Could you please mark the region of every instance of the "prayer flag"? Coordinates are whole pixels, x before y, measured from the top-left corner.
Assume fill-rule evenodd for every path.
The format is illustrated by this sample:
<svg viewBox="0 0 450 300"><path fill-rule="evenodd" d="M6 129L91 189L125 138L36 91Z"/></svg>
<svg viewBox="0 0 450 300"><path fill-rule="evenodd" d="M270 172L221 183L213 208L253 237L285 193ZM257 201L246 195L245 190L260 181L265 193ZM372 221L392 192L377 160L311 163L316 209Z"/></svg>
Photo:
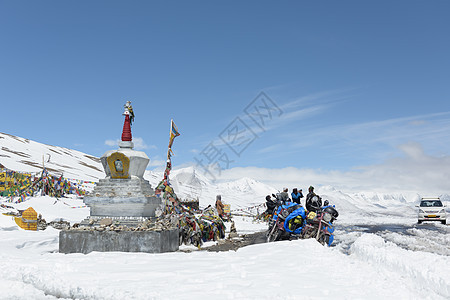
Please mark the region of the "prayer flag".
<svg viewBox="0 0 450 300"><path fill-rule="evenodd" d="M171 126L170 135L169 148L171 148L173 143L174 138L180 135L180 133L179 133L177 128L172 119L171 122Z"/></svg>

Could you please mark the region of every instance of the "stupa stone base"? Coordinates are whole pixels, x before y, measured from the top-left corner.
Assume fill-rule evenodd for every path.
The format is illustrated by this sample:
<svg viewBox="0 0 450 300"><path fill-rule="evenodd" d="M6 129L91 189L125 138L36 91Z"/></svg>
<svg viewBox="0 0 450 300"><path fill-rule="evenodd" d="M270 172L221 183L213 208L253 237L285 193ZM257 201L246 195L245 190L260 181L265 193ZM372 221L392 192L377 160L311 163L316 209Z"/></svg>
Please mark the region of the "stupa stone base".
<svg viewBox="0 0 450 300"><path fill-rule="evenodd" d="M87 254L93 251L106 252L139 252L154 253L173 252L179 250L179 232L178 228L159 231L102 231L66 230L60 231L59 238L59 252L67 254L70 253L80 253Z"/></svg>
<svg viewBox="0 0 450 300"><path fill-rule="evenodd" d="M155 193L148 181L133 175L130 179L113 179L111 178L101 179L92 192L84 197L84 203L90 207L90 216L101 216L120 217L124 216L135 217L155 217L155 212L161 205L161 200L155 196Z"/></svg>

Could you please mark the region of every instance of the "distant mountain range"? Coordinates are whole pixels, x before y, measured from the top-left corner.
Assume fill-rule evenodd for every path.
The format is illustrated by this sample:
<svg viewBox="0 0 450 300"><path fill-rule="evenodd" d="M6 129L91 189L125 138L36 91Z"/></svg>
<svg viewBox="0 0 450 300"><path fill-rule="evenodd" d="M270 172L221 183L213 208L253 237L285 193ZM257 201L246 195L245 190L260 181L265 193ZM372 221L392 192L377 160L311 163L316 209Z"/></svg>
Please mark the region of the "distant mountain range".
<svg viewBox="0 0 450 300"><path fill-rule="evenodd" d="M78 179L90 181L98 181L98 179L105 178L105 174L99 158L71 149L43 144L0 132L0 164L6 168L17 171L26 172L41 172L43 164L52 174L62 175L66 178ZM175 168L170 175L170 182L178 196L182 199L199 199L201 208L214 204L216 195L221 195L224 203L232 204L232 209L247 208L265 203L265 196L279 191L271 186L248 177L244 177L233 181L212 182L198 170L193 167L179 169ZM354 213L363 215L367 212L389 213L402 214L405 210L405 206L410 213L414 210L414 204L418 202L421 196L416 193L400 194L366 193L345 193L330 186L322 186L315 189L317 193L348 213ZM154 188L163 177L163 173L147 170L144 175ZM450 195L440 195L442 200L449 201ZM261 211L265 209L261 207Z"/></svg>

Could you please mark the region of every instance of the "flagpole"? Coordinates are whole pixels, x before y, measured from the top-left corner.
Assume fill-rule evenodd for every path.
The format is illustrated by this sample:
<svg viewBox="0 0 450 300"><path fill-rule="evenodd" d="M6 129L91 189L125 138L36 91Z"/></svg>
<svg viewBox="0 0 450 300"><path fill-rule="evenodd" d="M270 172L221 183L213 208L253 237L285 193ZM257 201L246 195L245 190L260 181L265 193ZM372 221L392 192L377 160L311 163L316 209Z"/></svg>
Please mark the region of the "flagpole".
<svg viewBox="0 0 450 300"><path fill-rule="evenodd" d="M166 167L165 172L166 182L169 187L170 184L170 178L169 180L170 169L168 170L170 159L170 152L172 129L173 119L171 119L169 133L169 141L167 155ZM164 207L165 205L165 210L169 210L169 197L167 197L163 200L165 200Z"/></svg>

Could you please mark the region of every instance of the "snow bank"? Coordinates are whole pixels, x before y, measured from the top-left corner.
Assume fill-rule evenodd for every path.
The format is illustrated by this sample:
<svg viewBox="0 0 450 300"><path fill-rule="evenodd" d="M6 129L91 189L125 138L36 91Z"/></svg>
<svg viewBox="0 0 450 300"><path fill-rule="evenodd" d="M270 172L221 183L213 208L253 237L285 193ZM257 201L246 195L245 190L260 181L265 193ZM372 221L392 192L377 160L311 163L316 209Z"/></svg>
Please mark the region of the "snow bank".
<svg viewBox="0 0 450 300"><path fill-rule="evenodd" d="M438 295L443 298L450 299L450 261L447 256L438 255L433 253L419 252L403 249L391 242L386 242L383 238L373 234L364 234L354 242L350 249L350 256L362 261L367 262L378 273L377 277L381 279L380 274L392 272L401 279L401 285L411 290L418 289L421 295L417 294L413 298L423 298L435 299L433 295ZM403 295L402 298L408 298Z"/></svg>
<svg viewBox="0 0 450 300"><path fill-rule="evenodd" d="M24 210L31 207L48 222L62 219L74 223L80 222L82 220L90 214L89 208L84 204L83 200L75 197L67 198L61 198L57 199L49 196L40 196L36 197L31 197L22 203L14 204L4 203L13 206L17 209Z"/></svg>
<svg viewBox="0 0 450 300"><path fill-rule="evenodd" d="M378 268L322 246L314 240L299 240L249 246L235 251L214 253L208 252L154 254L136 253L92 253L87 255L51 253L21 257L14 255L8 259L3 258L0 264L0 277L3 281L15 283L16 287L27 286L28 292L37 298L43 294L61 298L96 299L228 299L265 299L280 298L287 299L310 298L368 299L393 298L413 298L417 296L417 290L402 285L403 279L397 272L381 280ZM19 297L23 296L23 290L15 289L16 295L9 289L8 296Z"/></svg>
<svg viewBox="0 0 450 300"><path fill-rule="evenodd" d="M13 229L11 218L0 214L0 299L50 299L61 298L76 299L230 299L270 299L274 298L293 299L303 298L365 299L395 298L404 299L445 299L449 298L450 266L445 246L436 246L443 255L418 251L405 250L391 242L385 242L383 237L361 232L339 232L339 240L350 249L344 249L340 246L328 248L322 246L314 240L286 241L248 246L235 251L217 253L201 251L158 254L112 252L108 253L72 254L65 255L58 253L58 230L52 228L36 232ZM39 197L21 204L22 208L32 206L50 220L52 215L58 215L72 222L84 218L89 210L72 208L49 197ZM244 217L235 217L236 229L242 234L265 230L267 225ZM385 237L397 242L411 242L407 237L385 232ZM446 239L445 234L447 227L437 224L439 230L444 231L438 239ZM411 235L415 234L420 241L422 230L411 228ZM68 199L76 203L77 199Z"/></svg>

